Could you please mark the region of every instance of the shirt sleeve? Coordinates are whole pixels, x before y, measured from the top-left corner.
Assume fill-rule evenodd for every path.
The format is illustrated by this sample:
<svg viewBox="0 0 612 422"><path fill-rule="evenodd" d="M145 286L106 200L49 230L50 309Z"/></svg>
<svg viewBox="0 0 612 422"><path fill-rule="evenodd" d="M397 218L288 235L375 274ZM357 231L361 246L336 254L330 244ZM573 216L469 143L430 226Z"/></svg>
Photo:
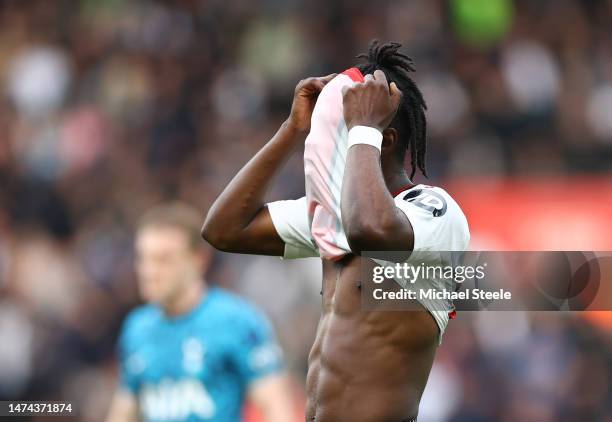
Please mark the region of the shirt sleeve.
<svg viewBox="0 0 612 422"><path fill-rule="evenodd" d="M270 323L262 313L256 310L249 309L242 318L236 339L233 356L238 372L246 386L250 385L255 380L283 371L284 366L282 352L276 341L273 329Z"/></svg>
<svg viewBox="0 0 612 422"><path fill-rule="evenodd" d="M470 238L469 230L466 218L459 206L445 190L435 187L422 188L418 187L401 193L395 197L396 206L407 216L412 226L414 235L414 242L413 251L463 251L467 249Z"/></svg>
<svg viewBox="0 0 612 422"><path fill-rule="evenodd" d="M308 217L306 197L295 200L289 200L277 201L269 203L267 205L273 223L278 234L285 243L284 258L289 259L312 257L318 257L319 253L311 234L310 226Z"/></svg>

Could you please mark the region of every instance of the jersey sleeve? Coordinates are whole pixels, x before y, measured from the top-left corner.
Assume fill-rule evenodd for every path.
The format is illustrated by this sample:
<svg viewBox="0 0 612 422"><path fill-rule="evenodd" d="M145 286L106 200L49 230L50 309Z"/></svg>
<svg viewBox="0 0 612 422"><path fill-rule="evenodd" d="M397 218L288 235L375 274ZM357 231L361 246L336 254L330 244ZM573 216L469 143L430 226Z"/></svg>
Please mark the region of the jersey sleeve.
<svg viewBox="0 0 612 422"><path fill-rule="evenodd" d="M403 192L395 197L395 204L408 218L412 226L414 235L414 242L413 251L463 251L467 249L470 238L469 230L466 218L459 206L447 192L437 187L428 187L422 188L418 187Z"/></svg>
<svg viewBox="0 0 612 422"><path fill-rule="evenodd" d="M245 385L249 385L256 380L282 371L284 367L282 352L276 341L273 329L270 323L264 315L260 312L251 308L247 308L239 321L236 321L239 325L235 339L236 343L233 349L233 358L239 374Z"/></svg>
<svg viewBox="0 0 612 422"><path fill-rule="evenodd" d="M319 253L311 234L310 226L308 217L306 197L295 200L285 200L268 203L267 205L272 221L277 232L285 244L284 254L283 257L287 259L291 259L311 257L318 257Z"/></svg>

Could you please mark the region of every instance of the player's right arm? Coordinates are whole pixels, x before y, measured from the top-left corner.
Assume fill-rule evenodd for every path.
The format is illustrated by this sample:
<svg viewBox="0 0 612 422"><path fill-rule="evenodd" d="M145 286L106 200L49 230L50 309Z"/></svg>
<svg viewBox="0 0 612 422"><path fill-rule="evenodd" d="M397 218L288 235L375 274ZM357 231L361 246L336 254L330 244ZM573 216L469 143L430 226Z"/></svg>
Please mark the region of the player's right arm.
<svg viewBox="0 0 612 422"><path fill-rule="evenodd" d="M109 412L106 419L106 422L137 422L139 419L138 404L134 395L130 392L120 389L115 392L112 400Z"/></svg>
<svg viewBox="0 0 612 422"><path fill-rule="evenodd" d="M140 328L137 323L142 320L138 311L133 311L126 319L123 324L118 340L117 349L119 372L118 386L113 396L106 420L106 422L136 422L140 420L140 409L138 399L138 390L139 380L136 372L131 368L128 362L130 356L133 352L133 344L139 339L134 337L134 333L138 333L142 336Z"/></svg>
<svg viewBox="0 0 612 422"><path fill-rule="evenodd" d="M332 74L322 78L309 78L301 81L296 87L290 116L282 125L274 136L237 174L212 205L205 219L202 230L202 237L217 249L228 252L283 256L285 249L285 243L277 231L268 210L263 201L264 196L274 176L297 146L304 141L310 126L310 120L317 96L326 83L336 75Z"/></svg>

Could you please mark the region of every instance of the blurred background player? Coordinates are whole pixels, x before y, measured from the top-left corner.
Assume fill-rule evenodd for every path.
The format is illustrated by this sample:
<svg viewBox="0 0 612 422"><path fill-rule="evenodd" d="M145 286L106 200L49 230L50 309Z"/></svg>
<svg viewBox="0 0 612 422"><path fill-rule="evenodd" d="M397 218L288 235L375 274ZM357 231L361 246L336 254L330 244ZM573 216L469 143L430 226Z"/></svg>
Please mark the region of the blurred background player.
<svg viewBox="0 0 612 422"><path fill-rule="evenodd" d="M220 288L207 285L202 277L209 265L211 254L199 237L200 216L196 210L185 204L176 202L155 207L142 217L136 235L136 266L140 294L148 304L132 311L125 321L119 341L121 384L114 397L107 422L150 421L194 422L199 421L240 421L245 400L250 400L260 409L266 422L287 422L292 412L280 349L276 344L271 326L264 315L247 302Z"/></svg>

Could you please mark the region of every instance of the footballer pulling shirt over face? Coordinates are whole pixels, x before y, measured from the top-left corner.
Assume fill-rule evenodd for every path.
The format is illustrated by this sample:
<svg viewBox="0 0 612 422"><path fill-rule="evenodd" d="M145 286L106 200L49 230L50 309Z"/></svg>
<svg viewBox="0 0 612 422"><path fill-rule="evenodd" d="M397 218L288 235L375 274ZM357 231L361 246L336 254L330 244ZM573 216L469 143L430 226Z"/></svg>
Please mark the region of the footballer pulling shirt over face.
<svg viewBox="0 0 612 422"><path fill-rule="evenodd" d="M373 265L367 251L404 251L406 258L441 265L439 251L464 251L470 241L466 219L456 202L443 189L411 183L416 168L426 175L425 160L426 124L424 99L409 75L414 70L411 59L399 51L400 44L372 41L368 53L361 55L367 62L341 74L301 81L296 88L290 116L277 133L242 169L215 202L204 223L203 235L214 247L232 252L278 255L288 258L320 256L322 266L322 313L309 357L306 420L312 422L406 422L416 420L421 396L424 390L439 342L449 318L447 303L423 301L414 303L414 310L402 312L373 311L362 307L363 267ZM273 177L307 132L304 155L306 196L300 199L263 204L263 197ZM424 278L423 285L437 288L440 280ZM412 173L406 173L405 158L411 158Z"/></svg>

